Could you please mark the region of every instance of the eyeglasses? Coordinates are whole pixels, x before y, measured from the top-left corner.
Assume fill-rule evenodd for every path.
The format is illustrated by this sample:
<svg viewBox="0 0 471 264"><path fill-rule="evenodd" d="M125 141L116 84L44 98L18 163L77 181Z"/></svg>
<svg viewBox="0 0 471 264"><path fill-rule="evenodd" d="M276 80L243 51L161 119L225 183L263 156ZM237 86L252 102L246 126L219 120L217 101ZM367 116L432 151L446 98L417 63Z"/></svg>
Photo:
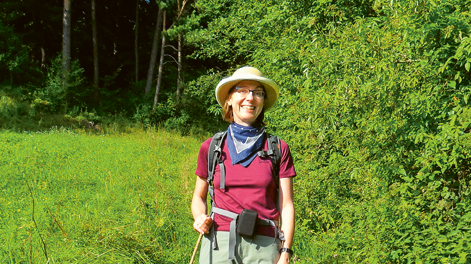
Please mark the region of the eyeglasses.
<svg viewBox="0 0 471 264"><path fill-rule="evenodd" d="M245 97L249 95L249 93L252 93L254 97L258 98L259 99L263 99L265 96L265 91L261 90L251 90L246 87L235 87L236 92Z"/></svg>

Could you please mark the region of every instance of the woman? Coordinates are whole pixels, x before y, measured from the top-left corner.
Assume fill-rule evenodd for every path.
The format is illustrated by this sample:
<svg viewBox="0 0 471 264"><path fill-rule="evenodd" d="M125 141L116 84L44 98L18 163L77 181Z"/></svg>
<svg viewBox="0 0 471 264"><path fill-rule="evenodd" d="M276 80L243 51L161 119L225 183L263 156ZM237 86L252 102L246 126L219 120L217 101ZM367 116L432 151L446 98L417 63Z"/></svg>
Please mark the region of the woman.
<svg viewBox="0 0 471 264"><path fill-rule="evenodd" d="M267 135L264 131L263 120L264 112L273 106L278 98L279 88L273 81L264 77L260 71L252 67L244 67L239 69L230 77L224 79L217 85L215 93L218 102L223 108L223 118L230 123L225 137L222 141L221 149L222 167L216 166L213 174L208 167L208 155L211 139L206 140L202 145L199 154L196 174L197 178L191 206L194 222L193 226L200 234L205 234L200 251L200 264L213 263L289 263L294 233L293 179L296 175L288 145L280 140L281 157L277 177L273 176L274 165L269 156L259 156L261 150L268 150ZM212 197L211 211L208 216L206 198L209 191ZM248 226L252 227L255 220L254 235L242 233ZM214 185L210 185L207 180L209 174L213 176ZM275 182L275 178L279 178L279 182ZM254 221L253 214L257 214Z"/></svg>

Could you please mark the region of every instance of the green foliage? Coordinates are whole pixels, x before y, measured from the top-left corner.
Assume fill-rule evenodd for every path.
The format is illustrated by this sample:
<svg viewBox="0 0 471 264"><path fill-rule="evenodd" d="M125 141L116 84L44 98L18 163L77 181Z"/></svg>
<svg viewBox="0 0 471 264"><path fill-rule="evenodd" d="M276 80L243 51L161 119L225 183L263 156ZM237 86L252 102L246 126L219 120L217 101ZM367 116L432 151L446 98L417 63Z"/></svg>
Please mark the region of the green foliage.
<svg viewBox="0 0 471 264"><path fill-rule="evenodd" d="M44 112L57 112L59 111L66 112L69 104L77 106L83 106L86 94L88 94L84 88L83 69L79 66L78 61L73 61L71 64L71 69L68 78L68 82L67 86L62 85L62 74L61 57L59 54L52 62L47 75L48 77L44 88L36 91L35 95L35 99L33 102L32 107L35 111Z"/></svg>
<svg viewBox="0 0 471 264"><path fill-rule="evenodd" d="M0 128L10 126L13 124L23 121L24 116L29 117L30 113L30 108L28 104L20 99L25 96L15 96L15 92L22 89L12 91L11 87L7 86L3 86L0 92Z"/></svg>
<svg viewBox="0 0 471 264"><path fill-rule="evenodd" d="M12 85L14 80L20 84L24 83L19 79L21 79L20 75L24 71L26 67L32 67L28 63L27 59L28 59L27 49L23 47L20 40L18 36L14 34L13 29L7 25L0 21L0 83ZM26 70L26 73L30 73L34 71L34 67L32 70Z"/></svg>
<svg viewBox="0 0 471 264"><path fill-rule="evenodd" d="M2 123L6 122L11 119L16 118L18 118L18 114L19 110L20 107L16 101L9 97L2 95L0 99L0 122Z"/></svg>
<svg viewBox="0 0 471 264"><path fill-rule="evenodd" d="M211 135L219 130L224 129L227 123L222 120L220 107L217 104L214 94L214 88L222 77L221 74L211 73L211 71L196 80L191 82L187 85L184 84L185 90L185 94L178 100L175 95L167 94L168 98L167 101L159 103L156 108L152 108L149 104L140 104L136 112L133 117L134 120L145 125L152 125L159 124L168 129L177 130L185 134L206 134Z"/></svg>
<svg viewBox="0 0 471 264"><path fill-rule="evenodd" d="M469 103L470 87L470 22L469 1L357 1L354 8L342 1L319 1L294 3L283 1L248 3L244 1L198 1L202 26L191 32L191 43L197 48L194 57L215 57L233 67L247 64L257 67L281 85L280 98L275 108L266 114L270 130L289 143L296 161L298 176L295 182L297 217L296 246L299 260L309 263L442 263L468 263L471 255L469 240L471 233L467 226L471 209L469 156L470 142ZM203 45L207 38L212 45Z"/></svg>
<svg viewBox="0 0 471 264"><path fill-rule="evenodd" d="M469 263L471 259L471 233L469 227L471 215L470 139L471 49L469 0L423 1L355 0L275 1L199 0L194 3L191 14L183 17L167 33L174 42L178 33L184 33L184 54L192 53L183 63L186 71L183 96L177 99L172 84L176 74L172 67L165 67L163 99L154 110L150 101L142 100L143 81L130 85L132 59L122 50L132 50L129 17L117 11L125 2L107 3L101 6L127 20L107 19L113 26L103 26L105 40L100 48L107 60L100 60L103 77L102 101L97 112L87 110L91 100L81 66L75 65L71 74L76 84L63 90L60 80L60 62L58 58L49 69L46 85L31 81L28 72L27 51L32 52L36 46L25 42L12 25L0 24L0 61L7 59L0 67L1 81L10 85L1 92L0 111L1 125L18 131L31 120L42 129L58 123L82 128L86 131L135 131L125 122L97 128L89 122L103 122L109 117L119 119L129 114L144 127L161 126L188 134L194 133L209 134L226 127L213 94L216 84L240 65L253 65L281 86L279 103L265 116L271 131L289 143L295 160L298 176L295 181L297 217L295 247L296 263ZM153 251L124 227L119 239L103 233L98 237L90 236L95 230L84 232L92 239L72 245L87 245L88 251L121 242L124 249L146 248L145 252ZM83 54L90 54L87 26L79 15L75 42L82 66L92 68ZM23 236L20 243L15 235L4 236L24 248L34 242L37 250L40 243L30 224L30 238ZM7 12L15 3L0 6L0 14L7 21L19 21L24 11ZM161 256L139 254L145 257L128 261L157 262ZM34 26L41 28L37 21L23 26L29 30L23 36L31 38ZM154 3L142 2L142 9L151 14ZM102 211L118 210L119 205L105 199L100 201L114 205ZM151 20L140 24L153 32L154 16ZM52 231L57 225L45 208ZM180 230L178 225L170 225L167 230ZM141 50L150 50L149 44L142 44ZM108 260L117 262L121 259L113 255ZM118 30L122 37L110 38ZM70 115L49 115L55 111ZM177 263L178 257L165 256ZM177 238L166 243L181 243ZM150 44L152 33L145 36ZM174 3L169 2L169 16ZM30 168L44 168L35 163ZM28 249L10 248L16 252ZM88 168L99 175L104 173ZM34 7L32 1L25 6Z"/></svg>
<svg viewBox="0 0 471 264"><path fill-rule="evenodd" d="M0 202L0 241L3 245L0 250L0 259L8 263L39 262L132 263L183 263L188 261L198 235L192 228L192 217L188 208L191 198L193 173L195 166L194 159L200 145L200 140L189 138L151 129L145 131L141 128L133 130L131 134L112 134L88 135L69 131L65 129L56 129L40 133L0 133L0 147L5 154L0 157L0 172L2 176Z"/></svg>
<svg viewBox="0 0 471 264"><path fill-rule="evenodd" d="M220 106L218 105L214 95L214 90L217 84L223 76L221 73L216 73L210 70L207 73L196 80L189 83L185 90L185 94L181 101L177 103L178 108L185 112L190 118L190 123L192 127L202 128L204 131L208 131L211 135L218 131L226 128L227 124L222 118L222 112Z"/></svg>

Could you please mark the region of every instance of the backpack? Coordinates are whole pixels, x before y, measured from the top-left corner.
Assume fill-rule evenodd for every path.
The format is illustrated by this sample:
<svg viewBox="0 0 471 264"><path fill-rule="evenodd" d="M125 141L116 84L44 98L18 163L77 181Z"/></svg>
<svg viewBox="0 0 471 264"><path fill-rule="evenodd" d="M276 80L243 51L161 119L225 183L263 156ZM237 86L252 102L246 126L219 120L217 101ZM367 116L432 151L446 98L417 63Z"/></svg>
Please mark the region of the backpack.
<svg viewBox="0 0 471 264"><path fill-rule="evenodd" d="M208 190L211 200L211 217L216 213L232 218L229 239L229 250L228 259L232 261L235 257L236 231L236 224L240 215L232 212L215 207L214 200L214 190L213 181L216 165L220 166L220 188L225 190L225 179L226 173L222 158L222 143L227 134L227 131L221 131L214 135L210 143L208 151L208 173L207 182L209 183ZM276 136L266 133L265 134L268 144L268 151L262 150L257 152L258 157L270 157L272 164L272 174L276 187L276 202L278 211L280 211L279 200L278 202L279 186L279 170L281 158L280 139ZM275 239L278 237L281 241L285 241L283 233L279 230L274 221L266 219L257 219L257 224L273 226L275 229ZM217 240L214 231L214 225L210 228L212 229L211 234L213 234L212 249L217 248Z"/></svg>
<svg viewBox="0 0 471 264"><path fill-rule="evenodd" d="M227 131L222 131L215 134L212 139L209 146L208 153L208 174L207 181L209 184L208 190L212 201L214 193L213 181L216 165L220 166L220 188L225 190L225 166L224 166L221 153L222 153L222 143L225 137L226 137ZM262 150L257 152L257 155L262 158L270 156L271 160L273 169L272 174L276 187L276 195L278 195L279 187L279 173L281 157L280 140L277 136L272 135L268 133L265 133L268 143L268 151Z"/></svg>

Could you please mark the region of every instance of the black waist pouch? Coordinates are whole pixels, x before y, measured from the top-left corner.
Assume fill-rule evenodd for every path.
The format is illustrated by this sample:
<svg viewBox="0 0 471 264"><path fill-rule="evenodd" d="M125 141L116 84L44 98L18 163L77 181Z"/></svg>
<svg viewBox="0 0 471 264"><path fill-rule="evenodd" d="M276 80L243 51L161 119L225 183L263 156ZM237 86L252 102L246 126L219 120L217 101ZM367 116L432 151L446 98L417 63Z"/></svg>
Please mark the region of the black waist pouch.
<svg viewBox="0 0 471 264"><path fill-rule="evenodd" d="M252 210L245 209L239 214L237 222L237 233L242 236L248 237L252 237L252 236L254 232L258 216L258 213Z"/></svg>

